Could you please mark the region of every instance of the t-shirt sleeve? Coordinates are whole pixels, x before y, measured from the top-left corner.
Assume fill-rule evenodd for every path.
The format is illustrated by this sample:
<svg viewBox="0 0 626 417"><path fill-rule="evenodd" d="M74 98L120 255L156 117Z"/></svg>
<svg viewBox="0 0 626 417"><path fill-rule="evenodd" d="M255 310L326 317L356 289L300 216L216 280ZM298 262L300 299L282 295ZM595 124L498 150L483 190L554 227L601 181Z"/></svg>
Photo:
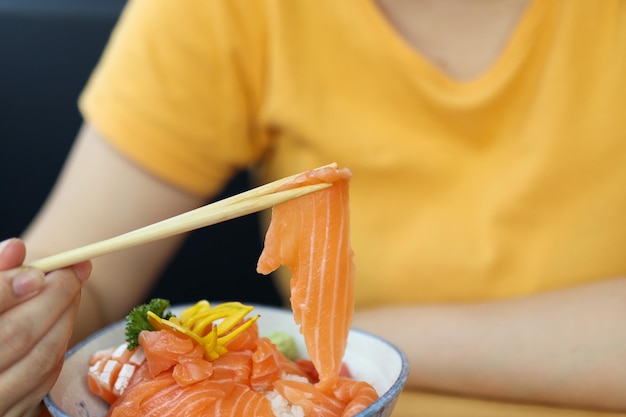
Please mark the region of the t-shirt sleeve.
<svg viewBox="0 0 626 417"><path fill-rule="evenodd" d="M196 195L208 196L217 191L234 172L254 162L264 150L265 139L256 122L262 94L263 34L262 13L254 7L255 2L204 0L131 0L126 6L103 54L79 100L79 106L85 120L123 154L161 179Z"/></svg>

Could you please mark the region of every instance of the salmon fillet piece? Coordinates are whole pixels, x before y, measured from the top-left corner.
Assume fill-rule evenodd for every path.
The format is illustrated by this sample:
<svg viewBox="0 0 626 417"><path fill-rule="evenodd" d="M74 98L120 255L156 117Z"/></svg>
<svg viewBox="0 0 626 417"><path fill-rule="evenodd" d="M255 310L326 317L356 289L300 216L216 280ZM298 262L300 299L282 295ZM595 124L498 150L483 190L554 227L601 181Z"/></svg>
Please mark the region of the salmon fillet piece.
<svg viewBox="0 0 626 417"><path fill-rule="evenodd" d="M290 301L296 323L300 326L300 331L303 335L307 352L319 375L319 389L329 388L334 378L338 376L341 368L354 308L354 271L353 254L349 237L349 186L351 171L346 168L339 169L330 167L310 171L299 176L280 189L288 189L325 182L333 186L275 206L272 210L272 219L265 238L264 248L257 264L257 272L267 275L283 264L292 272Z"/></svg>
<svg viewBox="0 0 626 417"><path fill-rule="evenodd" d="M338 377L332 390L335 397L345 403L346 405L340 417L348 417L353 416L364 410L378 399L378 395L373 386L363 381L358 381L348 377Z"/></svg>
<svg viewBox="0 0 626 417"><path fill-rule="evenodd" d="M282 375L283 361L282 356L275 345L267 338L262 337L257 340L257 346L252 356L252 372L250 378L250 385L252 389L258 392L265 392L271 390L273 382L280 379Z"/></svg>
<svg viewBox="0 0 626 417"><path fill-rule="evenodd" d="M274 383L275 390L290 403L301 407L306 417L338 417L342 415L345 404L338 400L330 393L320 391L315 386L305 382L290 380L279 380Z"/></svg>
<svg viewBox="0 0 626 417"><path fill-rule="evenodd" d="M117 400L119 397L129 385L140 367L145 361L145 355L143 349L139 348L132 350L127 349L127 343L123 343L117 347L98 351L92 355L90 362L90 366L88 370L87 381L89 389L110 404Z"/></svg>
<svg viewBox="0 0 626 417"><path fill-rule="evenodd" d="M174 379L171 372L164 372L155 378L149 379L133 385L112 406L106 417L176 417L181 416L200 417L211 415L216 403L230 395L236 385L232 382L228 383L207 379L182 387Z"/></svg>

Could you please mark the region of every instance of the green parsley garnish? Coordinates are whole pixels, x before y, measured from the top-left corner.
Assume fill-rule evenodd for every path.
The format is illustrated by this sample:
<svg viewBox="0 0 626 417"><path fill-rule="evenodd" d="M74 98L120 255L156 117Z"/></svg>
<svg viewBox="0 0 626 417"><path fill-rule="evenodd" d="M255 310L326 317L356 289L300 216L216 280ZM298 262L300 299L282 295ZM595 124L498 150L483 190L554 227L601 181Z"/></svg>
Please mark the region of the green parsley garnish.
<svg viewBox="0 0 626 417"><path fill-rule="evenodd" d="M149 322L147 318L147 312L150 311L162 318L167 320L173 315L168 310L170 306L170 302L164 299L156 298L147 303L134 307L126 317L126 326L125 335L129 350L135 349L138 345L138 337L142 330L154 331L155 330Z"/></svg>

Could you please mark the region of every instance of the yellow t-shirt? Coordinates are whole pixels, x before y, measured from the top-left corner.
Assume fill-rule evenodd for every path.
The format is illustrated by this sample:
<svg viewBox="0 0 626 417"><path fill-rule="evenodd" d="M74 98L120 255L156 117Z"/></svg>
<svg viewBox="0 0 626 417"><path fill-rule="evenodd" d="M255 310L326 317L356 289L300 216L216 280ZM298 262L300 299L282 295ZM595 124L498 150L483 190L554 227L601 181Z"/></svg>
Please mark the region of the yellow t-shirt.
<svg viewBox="0 0 626 417"><path fill-rule="evenodd" d="M257 166L262 182L333 162L353 170L351 197L352 239L357 270L357 306L421 302L486 300L519 296L626 274L626 7L622 1L535 0L526 11L496 63L479 78L460 83L443 74L401 40L371 0L262 1L240 0L131 0L80 102L85 118L125 154L161 178L200 196L213 194L237 168Z"/></svg>

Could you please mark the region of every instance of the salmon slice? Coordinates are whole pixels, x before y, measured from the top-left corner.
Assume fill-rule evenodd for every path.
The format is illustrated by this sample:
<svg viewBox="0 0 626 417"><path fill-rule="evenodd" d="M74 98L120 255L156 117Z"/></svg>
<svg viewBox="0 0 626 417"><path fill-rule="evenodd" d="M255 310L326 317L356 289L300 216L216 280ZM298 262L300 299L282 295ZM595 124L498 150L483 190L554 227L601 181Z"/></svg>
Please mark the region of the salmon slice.
<svg viewBox="0 0 626 417"><path fill-rule="evenodd" d="M291 404L301 407L307 417L352 417L367 408L378 399L378 394L370 384L362 381L357 381L347 377L336 377L332 383L331 389L323 391L319 390L317 386L301 381L283 379L275 382L274 386L277 392Z"/></svg>
<svg viewBox="0 0 626 417"><path fill-rule="evenodd" d="M230 395L235 386L234 382L213 381L208 379L186 386L180 386L174 379L171 372L163 372L155 378L148 379L131 386L112 406L107 417L175 417L179 416L194 417L200 417L208 415L213 411L216 402Z"/></svg>
<svg viewBox="0 0 626 417"><path fill-rule="evenodd" d="M283 362L282 356L274 344L267 338L263 337L256 341L257 348L252 355L252 373L250 377L250 385L253 390L263 393L272 389L273 382L281 378Z"/></svg>
<svg viewBox="0 0 626 417"><path fill-rule="evenodd" d="M150 373L154 377L178 364L181 358L187 355L198 356L193 352L196 345L193 340L187 337L176 335L174 332L166 330L160 330L158 331L142 331L139 336L139 344L143 347L148 362Z"/></svg>
<svg viewBox="0 0 626 417"><path fill-rule="evenodd" d="M344 403L328 393L320 391L316 386L306 382L291 380L283 380L275 381L274 387L278 393L290 403L301 407L306 417L340 417L345 407Z"/></svg>
<svg viewBox="0 0 626 417"><path fill-rule="evenodd" d="M369 384L363 381L359 381L346 377L338 377L335 381L332 391L335 397L346 404L346 405L340 417L351 417L366 409L368 407L378 399L378 395L375 389Z"/></svg>
<svg viewBox="0 0 626 417"><path fill-rule="evenodd" d="M306 379L310 383L314 383L318 382L317 372L314 373L315 377L313 380L313 373L299 365L299 360L293 361L289 359L281 353L282 365L282 370L283 374L291 376L296 376L300 378Z"/></svg>
<svg viewBox="0 0 626 417"><path fill-rule="evenodd" d="M254 391L246 385L240 384L235 384L234 389L225 397L215 402L212 414L207 414L207 416L220 417L242 417L246 416L263 417L275 417L269 400L263 395Z"/></svg>
<svg viewBox="0 0 626 417"><path fill-rule="evenodd" d="M91 357L90 366L88 370L87 379L89 389L95 394L102 398L110 404L114 402L125 391L140 365L144 363L145 359L145 355L142 348L137 348L133 351L127 350L127 343L122 343L119 347L98 351Z"/></svg>
<svg viewBox="0 0 626 417"><path fill-rule="evenodd" d="M212 363L204 359L204 348L192 339L169 330L160 330L158 331L142 331L139 336L139 343L144 350L150 374L154 377L173 368L173 376L180 385L188 385L210 377L214 371Z"/></svg>
<svg viewBox="0 0 626 417"><path fill-rule="evenodd" d="M319 382L319 376L317 371L313 363L308 359L304 358L300 358L295 361L295 365L300 369L302 373L306 375L309 380L313 383ZM351 372L349 368L345 362L343 362L339 374L340 377L345 377L352 378Z"/></svg>
<svg viewBox="0 0 626 417"><path fill-rule="evenodd" d="M228 351L232 351L253 350L256 348L256 341L259 337L258 324L256 320L254 322L236 337L223 345ZM249 321L250 319L245 320Z"/></svg>
<svg viewBox="0 0 626 417"><path fill-rule="evenodd" d="M291 304L296 322L300 327L308 354L319 374L319 387L328 388L341 369L354 307L354 271L353 254L349 239L349 182L352 174L347 168L339 169L329 167L311 171L301 175L280 189L289 189L303 185L331 182L333 186L278 205L273 208L271 222L265 238L265 245L257 265L257 272L267 275L283 264L292 272L291 285Z"/></svg>
<svg viewBox="0 0 626 417"><path fill-rule="evenodd" d="M245 350L243 351L229 352L212 361L213 369L213 374L210 378L215 381L231 381L243 384L248 384L252 370L252 350Z"/></svg>
<svg viewBox="0 0 626 417"><path fill-rule="evenodd" d="M213 364L203 358L204 350L200 345L198 349L195 350L200 352L198 356L182 356L179 363L175 365L171 375L179 385L184 386L192 384L206 379L212 376L213 372Z"/></svg>

